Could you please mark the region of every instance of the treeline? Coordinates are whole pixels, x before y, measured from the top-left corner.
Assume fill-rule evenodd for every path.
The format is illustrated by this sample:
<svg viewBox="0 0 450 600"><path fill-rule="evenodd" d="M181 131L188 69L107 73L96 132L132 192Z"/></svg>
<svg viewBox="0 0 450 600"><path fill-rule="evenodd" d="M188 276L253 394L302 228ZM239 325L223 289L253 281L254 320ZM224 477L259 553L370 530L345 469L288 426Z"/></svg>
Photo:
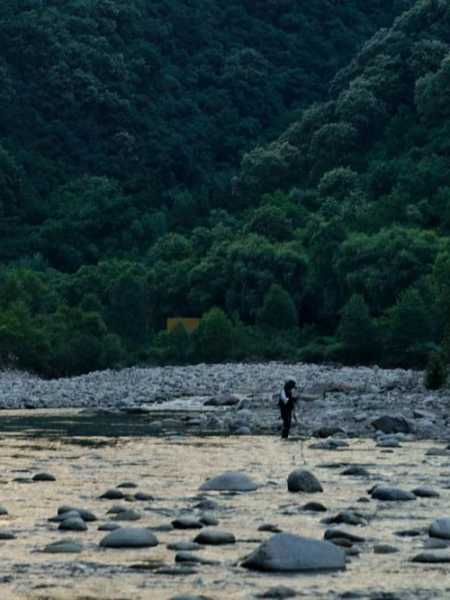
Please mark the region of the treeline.
<svg viewBox="0 0 450 600"><path fill-rule="evenodd" d="M308 107L275 142L260 145L243 156L240 173L217 207L196 187L180 192L177 202L150 208L136 187L110 174L87 174L64 183L46 196L47 218L28 223L22 249L13 240L24 221L21 207L34 198L25 167L5 144L0 156L5 215L2 251L11 255L0 276L0 359L53 376L140 362L156 363L268 358L423 367L431 356L448 360L450 333L450 167L448 145L450 126L450 47L447 40L450 27L450 8L446 0L419 0L390 27L377 33L333 80L329 101ZM166 333L166 316L203 317L198 331L190 336L182 329Z"/></svg>

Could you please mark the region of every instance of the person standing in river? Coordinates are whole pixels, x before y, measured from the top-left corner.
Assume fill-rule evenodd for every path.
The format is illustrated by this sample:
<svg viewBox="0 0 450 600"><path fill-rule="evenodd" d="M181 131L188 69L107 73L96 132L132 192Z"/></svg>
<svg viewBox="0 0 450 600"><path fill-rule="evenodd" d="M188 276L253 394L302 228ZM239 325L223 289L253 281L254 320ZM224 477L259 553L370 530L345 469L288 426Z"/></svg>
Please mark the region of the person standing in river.
<svg viewBox="0 0 450 600"><path fill-rule="evenodd" d="M282 431L282 438L288 439L293 417L295 422L297 421L295 410L295 404L296 400L293 393L296 386L296 381L291 378L286 381L280 394L278 403L283 424Z"/></svg>

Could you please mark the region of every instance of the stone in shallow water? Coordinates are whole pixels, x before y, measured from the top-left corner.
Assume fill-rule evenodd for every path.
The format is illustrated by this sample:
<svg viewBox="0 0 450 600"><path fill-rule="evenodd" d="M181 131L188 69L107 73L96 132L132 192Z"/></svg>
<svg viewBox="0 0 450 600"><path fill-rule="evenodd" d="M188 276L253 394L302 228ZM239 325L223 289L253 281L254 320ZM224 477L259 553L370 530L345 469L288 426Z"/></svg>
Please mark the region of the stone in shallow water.
<svg viewBox="0 0 450 600"><path fill-rule="evenodd" d="M62 541L55 542L48 545L44 548L43 552L50 553L80 553L82 550L82 544L75 540L60 540Z"/></svg>
<svg viewBox="0 0 450 600"><path fill-rule="evenodd" d="M118 523L110 522L105 522L105 523L99 526L98 529L100 531L114 531L121 528L121 527Z"/></svg>
<svg viewBox="0 0 450 600"><path fill-rule="evenodd" d="M201 491L234 491L247 492L256 490L258 486L249 476L244 473L235 471L228 471L207 481L199 487Z"/></svg>
<svg viewBox="0 0 450 600"><path fill-rule="evenodd" d="M59 507L57 512L59 516L67 514L69 512L74 512L78 514L84 521L88 522L92 522L97 520L95 514L90 511L85 509L68 506L63 505Z"/></svg>
<svg viewBox="0 0 450 600"><path fill-rule="evenodd" d="M327 509L322 503L318 502L309 502L307 503L301 507L303 511L320 512L325 512L328 510Z"/></svg>
<svg viewBox="0 0 450 600"><path fill-rule="evenodd" d="M374 420L371 424L376 430L381 431L386 434L405 433L411 433L412 429L411 425L404 417L400 416L392 416L386 415Z"/></svg>
<svg viewBox="0 0 450 600"><path fill-rule="evenodd" d="M345 569L346 555L344 551L331 543L302 537L281 532L265 542L243 561L242 566L248 569L263 571L286 572L301 572L335 570Z"/></svg>
<svg viewBox="0 0 450 600"><path fill-rule="evenodd" d="M279 525L269 524L263 524L258 527L258 531L264 532L279 533L282 531L278 526Z"/></svg>
<svg viewBox="0 0 450 600"><path fill-rule="evenodd" d="M136 484L132 482L122 482L116 487L119 489L134 489L138 487L137 484Z"/></svg>
<svg viewBox="0 0 450 600"><path fill-rule="evenodd" d="M76 509L65 512L59 514L54 517L49 518L49 522L62 522L68 519L78 518L82 518L80 514Z"/></svg>
<svg viewBox="0 0 450 600"><path fill-rule="evenodd" d="M7 509L2 506L0 506L0 516L4 516L9 514L8 513Z"/></svg>
<svg viewBox="0 0 450 600"><path fill-rule="evenodd" d="M412 558L412 562L425 563L450 563L450 550L446 549L441 550L427 550L418 554Z"/></svg>
<svg viewBox="0 0 450 600"><path fill-rule="evenodd" d="M145 493L141 492L137 492L134 496L135 500L140 501L150 501L154 499L152 495Z"/></svg>
<svg viewBox="0 0 450 600"><path fill-rule="evenodd" d="M180 529L184 530L193 529L199 529L203 528L203 524L198 520L192 517L181 517L172 521L173 529Z"/></svg>
<svg viewBox="0 0 450 600"><path fill-rule="evenodd" d="M122 499L125 497L124 493L117 489L110 489L100 496L100 499L104 499L113 500Z"/></svg>
<svg viewBox="0 0 450 600"><path fill-rule="evenodd" d="M38 482L45 482L56 481L56 479L52 474L45 472L42 472L35 474L32 479L33 481Z"/></svg>
<svg viewBox="0 0 450 600"><path fill-rule="evenodd" d="M112 518L116 521L136 521L141 519L141 514L136 511L132 510L124 510L126 511L121 511Z"/></svg>
<svg viewBox="0 0 450 600"><path fill-rule="evenodd" d="M436 549L441 549L448 548L449 546L450 540L445 540L437 538L430 538L426 540L425 540L423 545L424 549L430 550L431 549L435 550Z"/></svg>
<svg viewBox="0 0 450 600"><path fill-rule="evenodd" d="M399 552L399 549L393 546L386 544L378 544L374 546L374 553L377 554L390 554Z"/></svg>
<svg viewBox="0 0 450 600"><path fill-rule="evenodd" d="M289 598L293 598L293 597L297 596L297 592L290 588L283 586L276 586L260 594L257 594L256 598L269 598L273 599L282 600Z"/></svg>
<svg viewBox="0 0 450 600"><path fill-rule="evenodd" d="M220 530L212 529L205 529L198 534L194 540L195 543L206 545L216 545L233 544L236 542L235 537L232 533Z"/></svg>
<svg viewBox="0 0 450 600"><path fill-rule="evenodd" d="M289 476L287 482L288 490L291 492L317 493L324 491L320 483L316 477L310 472L306 470L297 469L292 472Z"/></svg>
<svg viewBox="0 0 450 600"><path fill-rule="evenodd" d="M360 543L365 541L365 538L351 533L341 529L335 528L330 528L325 531L324 536L325 540L342 539L346 539L353 543Z"/></svg>
<svg viewBox="0 0 450 600"><path fill-rule="evenodd" d="M416 496L411 492L392 487L376 486L372 492L372 498L382 501L395 501L399 502L404 501L409 501L416 500Z"/></svg>
<svg viewBox="0 0 450 600"><path fill-rule="evenodd" d="M3 541L16 539L16 535L10 532L4 531L0 531L0 540Z"/></svg>
<svg viewBox="0 0 450 600"><path fill-rule="evenodd" d="M112 532L103 538L100 543L100 547L113 548L135 548L152 547L158 545L158 540L154 534L147 529L141 528L121 528Z"/></svg>
<svg viewBox="0 0 450 600"><path fill-rule="evenodd" d="M60 524L58 529L62 530L73 531L85 531L88 529L86 523L79 517L70 517L70 518L63 520Z"/></svg>
<svg viewBox="0 0 450 600"><path fill-rule="evenodd" d="M181 542L176 542L168 544L167 547L170 550L181 552L190 552L203 549L203 546L194 542L186 541L179 541Z"/></svg>
<svg viewBox="0 0 450 600"><path fill-rule="evenodd" d="M425 498L435 498L440 497L440 494L429 486L422 486L416 488L412 490L412 492L416 497Z"/></svg>
<svg viewBox="0 0 450 600"><path fill-rule="evenodd" d="M345 469L341 474L345 476L365 477L369 477L370 475L369 471L363 467L358 465L354 465Z"/></svg>
<svg viewBox="0 0 450 600"><path fill-rule="evenodd" d="M430 538L431 537L446 539L450 539L450 517L446 517L442 518L439 518L432 522L429 531Z"/></svg>
<svg viewBox="0 0 450 600"><path fill-rule="evenodd" d="M208 498L201 498L199 502L193 506L197 509L200 510L209 511L216 510L220 508L218 503Z"/></svg>
<svg viewBox="0 0 450 600"><path fill-rule="evenodd" d="M173 596L168 600L211 600L211 598L201 595L186 595L182 594L182 595ZM186 574L190 574L189 572ZM158 571L161 572L161 571L162 570ZM177 570L176 573L178 573Z"/></svg>
<svg viewBox="0 0 450 600"><path fill-rule="evenodd" d="M175 562L180 563L194 563L208 565L219 565L221 562L204 558L200 556L185 551L181 551L176 554L175 558Z"/></svg>

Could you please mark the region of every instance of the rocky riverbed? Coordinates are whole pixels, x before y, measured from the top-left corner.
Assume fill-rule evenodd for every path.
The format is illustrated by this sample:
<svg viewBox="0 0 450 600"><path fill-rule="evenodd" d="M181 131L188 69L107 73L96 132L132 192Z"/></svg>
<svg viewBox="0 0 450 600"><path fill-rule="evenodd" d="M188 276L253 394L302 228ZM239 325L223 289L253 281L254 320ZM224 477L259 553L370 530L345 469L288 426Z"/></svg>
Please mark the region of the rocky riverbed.
<svg viewBox="0 0 450 600"><path fill-rule="evenodd" d="M313 442L283 441L275 436L220 436L104 437L59 439L7 433L0 440L0 597L22 600L168 600L177 599L244 600L297 597L334 600L351 598L412 600L449 597L450 523L448 510L450 495L448 476L450 453L445 446L423 441L405 442L398 448L379 448L373 440L353 438L346 447L329 450L311 448ZM241 474L228 476L221 492L213 478L230 469ZM304 537L315 540L318 546L303 552ZM266 551L257 551L264 542L270 544Z"/></svg>
<svg viewBox="0 0 450 600"><path fill-rule="evenodd" d="M448 439L449 394L447 390L436 392L427 391L423 385L423 372L403 370L384 370L377 368L346 368L273 362L266 364L199 365L188 367L142 368L96 372L79 377L46 381L32 375L11 371L0 372L0 409L78 409L85 412L117 415L140 414L148 427L147 433L166 433L178 430L200 433L225 433L254 434L275 432L279 426L276 402L274 397L287 377L296 377L301 398L297 410L300 423L298 433L325 436L333 432L343 436L373 436L376 432L373 423L378 417L388 415L404 419L404 424L380 429L386 433L400 433L423 439Z"/></svg>
<svg viewBox="0 0 450 600"><path fill-rule="evenodd" d="M411 600L449 597L450 550L448 393L424 390L421 372L359 368L350 369L273 363L264 365L226 365L155 369L130 369L51 381L16 372L2 372L0 378L0 598L24 600L243 600L298 597L321 599ZM289 441L280 440L277 404L274 397L285 379L296 377L300 394L298 410L300 421Z"/></svg>

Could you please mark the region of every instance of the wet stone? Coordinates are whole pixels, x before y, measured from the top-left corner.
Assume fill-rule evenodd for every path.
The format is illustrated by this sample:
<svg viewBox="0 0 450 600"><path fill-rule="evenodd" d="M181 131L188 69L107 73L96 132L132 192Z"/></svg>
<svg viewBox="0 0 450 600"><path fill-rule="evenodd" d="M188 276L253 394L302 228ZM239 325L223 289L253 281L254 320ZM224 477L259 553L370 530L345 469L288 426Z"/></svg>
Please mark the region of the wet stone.
<svg viewBox="0 0 450 600"><path fill-rule="evenodd" d="M355 465L354 465L345 469L341 474L345 476L364 477L369 477L370 475L369 471L363 467Z"/></svg>
<svg viewBox="0 0 450 600"><path fill-rule="evenodd" d="M140 501L150 501L154 500L154 497L152 495L145 493L141 492L137 492L134 496L135 500Z"/></svg>
<svg viewBox="0 0 450 600"><path fill-rule="evenodd" d="M292 598L297 596L297 592L290 588L283 586L278 586L271 588L265 592L256 595L257 598L268 598L272 599L283 600L288 598Z"/></svg>
<svg viewBox="0 0 450 600"><path fill-rule="evenodd" d="M201 550L205 547L200 544L189 541L179 541L181 542L176 542L168 544L167 547L170 550L181 552L189 552Z"/></svg>
<svg viewBox="0 0 450 600"><path fill-rule="evenodd" d="M118 521L135 521L140 520L142 515L136 511L132 510L125 510L127 511L122 511L116 514L113 518L113 520Z"/></svg>
<svg viewBox="0 0 450 600"><path fill-rule="evenodd" d="M292 472L289 476L287 482L288 490L289 492L318 493L323 492L323 488L318 480L312 473L306 470L298 469Z"/></svg>
<svg viewBox="0 0 450 600"><path fill-rule="evenodd" d="M307 503L301 507L303 511L318 512L325 512L328 510L327 509L322 503L318 502L309 502Z"/></svg>
<svg viewBox="0 0 450 600"><path fill-rule="evenodd" d="M180 563L194 563L206 565L219 565L221 562L204 558L200 556L185 551L181 551L176 554L175 558L175 562Z"/></svg>
<svg viewBox="0 0 450 600"><path fill-rule="evenodd" d="M122 482L116 487L119 489L134 489L138 487L137 484L136 484L132 482Z"/></svg>
<svg viewBox="0 0 450 600"><path fill-rule="evenodd" d="M100 496L100 499L104 499L113 500L123 499L125 497L124 493L117 489L110 489Z"/></svg>
<svg viewBox="0 0 450 600"><path fill-rule="evenodd" d="M432 537L450 540L450 517L443 517L445 518L440 518L433 521L430 527L429 532L430 537Z"/></svg>
<svg viewBox="0 0 450 600"><path fill-rule="evenodd" d="M324 536L325 540L346 539L353 543L361 543L365 541L365 538L357 535L338 528L330 528L325 531Z"/></svg>
<svg viewBox="0 0 450 600"><path fill-rule="evenodd" d="M228 471L207 481L199 489L203 491L232 491L247 492L256 490L258 486L249 476L242 472Z"/></svg>
<svg viewBox="0 0 450 600"><path fill-rule="evenodd" d="M73 540L62 540L57 542L49 544L44 548L43 552L48 553L80 553L82 550L82 545L80 542Z"/></svg>
<svg viewBox="0 0 450 600"><path fill-rule="evenodd" d="M4 516L8 515L8 513L7 509L2 506L0 506L0 516Z"/></svg>
<svg viewBox="0 0 450 600"><path fill-rule="evenodd" d="M287 572L307 572L345 569L345 551L330 543L280 532L265 542L243 561L242 566L248 569L260 571Z"/></svg>
<svg viewBox="0 0 450 600"><path fill-rule="evenodd" d="M258 531L265 532L280 533L282 530L277 526L279 525L269 524L263 524L258 527Z"/></svg>
<svg viewBox="0 0 450 600"><path fill-rule="evenodd" d="M3 541L11 540L16 539L16 535L10 532L4 531L0 531L0 540Z"/></svg>
<svg viewBox="0 0 450 600"><path fill-rule="evenodd" d="M234 544L236 541L235 537L232 533L220 530L212 529L205 529L198 534L194 540L195 543L206 545L217 545Z"/></svg>
<svg viewBox="0 0 450 600"><path fill-rule="evenodd" d="M85 522L79 517L72 517L67 519L66 519L61 522L58 529L66 531L86 531L88 528Z"/></svg>
<svg viewBox="0 0 450 600"><path fill-rule="evenodd" d="M192 517L181 517L172 521L173 528L175 529L187 530L192 529L199 529L203 528L203 524L198 520Z"/></svg>
<svg viewBox="0 0 450 600"><path fill-rule="evenodd" d="M46 472L41 472L36 474L35 474L32 479L35 482L51 482L56 481L56 477L51 474Z"/></svg>
<svg viewBox="0 0 450 600"><path fill-rule="evenodd" d="M436 498L440 497L440 494L432 488L428 486L422 486L416 488L412 490L412 492L416 497L423 498Z"/></svg>
<svg viewBox="0 0 450 600"><path fill-rule="evenodd" d="M446 549L440 550L427 550L420 553L412 558L412 562L425 563L432 563L430 564L439 563L450 563L450 550Z"/></svg>
<svg viewBox="0 0 450 600"><path fill-rule="evenodd" d="M100 545L101 547L112 548L135 548L152 547L158 545L158 540L154 534L147 529L139 528L121 528L110 533L101 540Z"/></svg>
<svg viewBox="0 0 450 600"><path fill-rule="evenodd" d="M374 553L377 554L391 554L399 552L399 549L391 545L385 544L376 544L374 547Z"/></svg>
<svg viewBox="0 0 450 600"><path fill-rule="evenodd" d="M376 486L372 492L372 498L382 501L400 502L416 500L416 496L412 493L401 489L392 487Z"/></svg>
<svg viewBox="0 0 450 600"><path fill-rule="evenodd" d="M105 523L99 526L98 529L100 531L113 531L119 529L120 529L121 526L117 523L111 522L105 522Z"/></svg>

